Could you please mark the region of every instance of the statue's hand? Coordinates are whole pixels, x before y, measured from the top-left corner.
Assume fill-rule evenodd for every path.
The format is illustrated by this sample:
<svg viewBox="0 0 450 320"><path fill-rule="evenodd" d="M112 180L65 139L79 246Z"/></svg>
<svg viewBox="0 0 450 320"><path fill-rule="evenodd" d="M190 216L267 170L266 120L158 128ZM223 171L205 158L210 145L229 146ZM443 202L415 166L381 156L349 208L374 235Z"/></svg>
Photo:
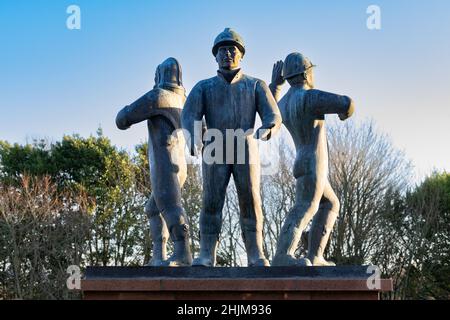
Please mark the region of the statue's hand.
<svg viewBox="0 0 450 320"><path fill-rule="evenodd" d="M283 63L283 61L279 60L281 61L278 61L274 64L272 74L272 78L271 83L276 86L280 86L284 84L285 82L285 81L282 75Z"/></svg>
<svg viewBox="0 0 450 320"><path fill-rule="evenodd" d="M254 135L255 140L256 139L261 139L259 140L265 141L269 140L271 137L271 128L264 127L260 127L256 132Z"/></svg>
<svg viewBox="0 0 450 320"><path fill-rule="evenodd" d="M347 112L343 113L342 113L338 115L341 121L344 121L352 116L354 112L355 108L353 100L352 101L349 97L350 101L350 103Z"/></svg>
<svg viewBox="0 0 450 320"><path fill-rule="evenodd" d="M197 145L195 143L190 149L191 156L196 157L201 154L201 149L203 148Z"/></svg>
<svg viewBox="0 0 450 320"><path fill-rule="evenodd" d="M125 130L129 128L130 128L131 125L128 123L127 116L127 107L123 108L118 114L116 118L116 126L121 130Z"/></svg>

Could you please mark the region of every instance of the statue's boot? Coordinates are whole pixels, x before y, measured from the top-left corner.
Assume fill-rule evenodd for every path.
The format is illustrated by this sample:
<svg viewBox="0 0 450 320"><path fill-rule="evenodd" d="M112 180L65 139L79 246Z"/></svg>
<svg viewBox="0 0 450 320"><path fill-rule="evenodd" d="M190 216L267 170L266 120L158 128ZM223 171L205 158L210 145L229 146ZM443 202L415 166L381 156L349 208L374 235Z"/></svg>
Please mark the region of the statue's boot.
<svg viewBox="0 0 450 320"><path fill-rule="evenodd" d="M335 266L335 263L325 260L324 256L324 252L334 225L338 215L338 213L330 210L324 209L320 209L315 216L309 233L308 248L308 258L314 266Z"/></svg>
<svg viewBox="0 0 450 320"><path fill-rule="evenodd" d="M190 248L189 237L189 229L187 224L178 225L172 226L170 232L172 240L173 240L174 248L172 256L168 259L166 265L171 267L192 266L192 256Z"/></svg>
<svg viewBox="0 0 450 320"><path fill-rule="evenodd" d="M299 220L300 213L305 211L305 208L301 206L294 206L286 218L279 236L276 253L272 260L272 266L311 266L311 262L307 258L301 259L296 259L294 255L299 243L304 227L306 219Z"/></svg>
<svg viewBox="0 0 450 320"><path fill-rule="evenodd" d="M291 209L286 218L281 230L278 241L276 253L272 262L272 266L310 266L311 264L308 258L301 259L299 260L295 259L295 251L297 250L302 234L310 220L319 208L319 203L315 202L303 203L297 204Z"/></svg>
<svg viewBox="0 0 450 320"><path fill-rule="evenodd" d="M253 231L243 230L243 234L244 242L246 248L248 265L250 267L264 267L271 266L269 262L265 257L262 247L262 234L258 234L257 232Z"/></svg>
<svg viewBox="0 0 450 320"><path fill-rule="evenodd" d="M149 217L150 227L150 233L152 240L153 244L152 257L146 266L160 266L164 265L167 258L167 251L166 249L167 245L167 241L169 237L169 232L168 232L166 224L162 218L160 214L152 216Z"/></svg>
<svg viewBox="0 0 450 320"><path fill-rule="evenodd" d="M200 238L200 253L199 257L195 258L192 264L193 266L202 267L214 267L216 264L216 254L218 242L218 238L219 238L218 234L209 234L201 233Z"/></svg>

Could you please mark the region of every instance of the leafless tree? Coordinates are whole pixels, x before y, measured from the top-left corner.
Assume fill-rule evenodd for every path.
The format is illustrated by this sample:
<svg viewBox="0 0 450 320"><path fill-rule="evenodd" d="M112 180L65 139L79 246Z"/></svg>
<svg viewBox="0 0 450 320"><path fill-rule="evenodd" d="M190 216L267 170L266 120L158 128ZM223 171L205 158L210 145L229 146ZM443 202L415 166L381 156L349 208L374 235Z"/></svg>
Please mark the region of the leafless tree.
<svg viewBox="0 0 450 320"><path fill-rule="evenodd" d="M24 176L20 187L6 186L0 186L0 290L0 298L11 299L61 299L76 298L76 294L69 293L65 284L68 275L65 270L71 265L83 267L86 250L86 241L89 235L90 219L86 212L88 205L85 195L59 191L51 181L49 177L35 178Z"/></svg>
<svg viewBox="0 0 450 320"><path fill-rule="evenodd" d="M335 227L334 234L331 241L330 254L338 263L362 264L370 262L370 258L378 248L382 237L388 236L380 228L383 224L383 211L386 201L394 200L392 196L399 197L406 192L410 180L411 166L403 154L395 148L386 136L377 132L372 122L364 122L358 127L353 121L330 126L329 137L330 181L340 200L341 206L339 217Z"/></svg>

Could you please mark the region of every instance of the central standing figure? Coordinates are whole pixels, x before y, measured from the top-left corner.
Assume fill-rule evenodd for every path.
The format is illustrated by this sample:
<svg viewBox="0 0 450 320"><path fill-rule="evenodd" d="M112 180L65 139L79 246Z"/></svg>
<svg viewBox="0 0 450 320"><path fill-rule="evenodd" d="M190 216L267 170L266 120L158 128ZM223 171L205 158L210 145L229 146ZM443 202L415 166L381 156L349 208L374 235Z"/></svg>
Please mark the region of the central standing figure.
<svg viewBox="0 0 450 320"><path fill-rule="evenodd" d="M190 134L190 149L192 155L197 155L202 148L203 141L201 124L204 117L207 130L215 129L227 138L230 131L249 132L254 129L257 112L262 120L262 125L254 135L243 135L244 154L239 154L242 150L236 150L235 145L241 143L239 135L232 140L223 138L223 157L213 163L203 158L202 168L203 176L203 206L200 218L200 256L194 260L193 265L213 267L216 263L216 251L222 224L222 213L227 187L232 174L237 189L240 211L240 220L249 266L270 266L263 252L263 219L260 194L260 166L259 153L256 139L267 140L279 130L282 120L277 104L265 82L243 74L239 66L246 51L242 37L227 27L215 40L212 51L219 66L217 76L201 81L195 85L188 97L182 113L182 125ZM205 148L214 141L205 139ZM230 149L234 153L230 162ZM235 162L237 158L245 161Z"/></svg>

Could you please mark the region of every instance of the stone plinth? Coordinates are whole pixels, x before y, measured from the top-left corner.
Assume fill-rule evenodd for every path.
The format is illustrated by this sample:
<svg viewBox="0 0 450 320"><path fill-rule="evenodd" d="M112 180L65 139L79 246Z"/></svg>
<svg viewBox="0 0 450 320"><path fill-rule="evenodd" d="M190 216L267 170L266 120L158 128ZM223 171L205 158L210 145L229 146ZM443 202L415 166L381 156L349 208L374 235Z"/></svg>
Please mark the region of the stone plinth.
<svg viewBox="0 0 450 320"><path fill-rule="evenodd" d="M364 266L340 266L338 267L297 267L213 268L193 267L187 268L147 267L88 267L81 285L84 299L113 299L168 300L214 300L218 299L229 300L297 300L343 299L378 300L381 292L392 291L392 279L381 279L377 289L368 289L367 280L371 275Z"/></svg>

